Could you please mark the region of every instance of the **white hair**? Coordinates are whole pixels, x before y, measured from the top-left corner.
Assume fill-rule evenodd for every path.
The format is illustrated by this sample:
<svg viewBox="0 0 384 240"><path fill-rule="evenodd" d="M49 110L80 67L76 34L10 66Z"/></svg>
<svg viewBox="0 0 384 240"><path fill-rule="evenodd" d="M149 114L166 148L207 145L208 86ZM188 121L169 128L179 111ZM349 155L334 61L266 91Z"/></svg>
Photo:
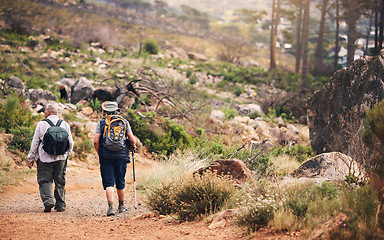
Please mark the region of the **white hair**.
<svg viewBox="0 0 384 240"><path fill-rule="evenodd" d="M58 113L58 108L56 104L48 104L46 107L46 112L47 110L50 114L57 115Z"/></svg>

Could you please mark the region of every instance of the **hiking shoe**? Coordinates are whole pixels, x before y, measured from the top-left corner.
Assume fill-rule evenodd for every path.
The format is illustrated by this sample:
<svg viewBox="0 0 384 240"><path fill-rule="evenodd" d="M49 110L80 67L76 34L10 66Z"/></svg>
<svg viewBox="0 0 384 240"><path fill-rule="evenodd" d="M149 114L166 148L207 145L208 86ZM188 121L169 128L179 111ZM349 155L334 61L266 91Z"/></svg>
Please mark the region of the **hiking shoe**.
<svg viewBox="0 0 384 240"><path fill-rule="evenodd" d="M51 210L54 206L54 204L49 204L45 206L44 211L44 212L48 213L46 212L51 212Z"/></svg>
<svg viewBox="0 0 384 240"><path fill-rule="evenodd" d="M57 212L64 212L65 210L65 208L59 207L57 208L55 208Z"/></svg>
<svg viewBox="0 0 384 240"><path fill-rule="evenodd" d="M109 207L109 208L107 212L107 216L111 216L115 215L116 212L114 208L113 207Z"/></svg>
<svg viewBox="0 0 384 240"><path fill-rule="evenodd" d="M124 212L128 210L128 207L124 206L125 205L120 205L118 208L118 212L120 213Z"/></svg>

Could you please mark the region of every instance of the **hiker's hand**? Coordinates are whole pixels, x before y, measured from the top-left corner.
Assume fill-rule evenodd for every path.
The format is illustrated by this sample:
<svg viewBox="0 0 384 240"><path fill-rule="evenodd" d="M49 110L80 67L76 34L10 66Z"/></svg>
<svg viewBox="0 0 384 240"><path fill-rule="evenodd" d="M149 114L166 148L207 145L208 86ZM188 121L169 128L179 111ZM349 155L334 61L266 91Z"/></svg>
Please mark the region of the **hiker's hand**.
<svg viewBox="0 0 384 240"><path fill-rule="evenodd" d="M33 166L34 165L34 161L28 161L28 167L31 169Z"/></svg>
<svg viewBox="0 0 384 240"><path fill-rule="evenodd" d="M137 147L136 146L135 144L130 147L130 151L135 152Z"/></svg>

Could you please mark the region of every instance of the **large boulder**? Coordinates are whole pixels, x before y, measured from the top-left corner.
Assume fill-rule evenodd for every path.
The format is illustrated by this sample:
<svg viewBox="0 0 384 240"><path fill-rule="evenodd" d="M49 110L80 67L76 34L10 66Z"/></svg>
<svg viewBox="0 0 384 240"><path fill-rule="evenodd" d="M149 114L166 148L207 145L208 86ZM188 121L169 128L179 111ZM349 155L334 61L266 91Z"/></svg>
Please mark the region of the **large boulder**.
<svg viewBox="0 0 384 240"><path fill-rule="evenodd" d="M251 172L249 168L247 168L244 162L240 160L236 159L223 159L221 160L217 160L213 162L209 165L205 167L203 167L195 171L194 174L199 174L201 175L208 171L211 172L215 173L218 175L224 175L229 176L235 181L240 184L243 184L247 182L252 179Z"/></svg>
<svg viewBox="0 0 384 240"><path fill-rule="evenodd" d="M351 151L350 144L340 144L339 149L335 149L335 143L341 134L346 138L342 142L349 143L351 137L345 134L347 126L350 131L355 132L363 125L362 119L364 119L367 110L384 99L384 71L383 67L384 55L384 50L382 50L379 56L372 57L365 56L355 61L348 67L337 71L323 88L313 94L308 101L308 122L310 133L310 139L312 148L315 154L326 152L337 151L345 153Z"/></svg>
<svg viewBox="0 0 384 240"><path fill-rule="evenodd" d="M49 90L35 89L29 89L27 93L27 98L31 100L32 103L35 103L40 100L40 101L43 100L52 101L56 101L56 96L52 94Z"/></svg>
<svg viewBox="0 0 384 240"><path fill-rule="evenodd" d="M24 84L20 78L16 76L11 76L8 80L7 82L8 86L14 89L19 93L23 93L25 91L25 87Z"/></svg>
<svg viewBox="0 0 384 240"><path fill-rule="evenodd" d="M264 115L264 113L260 105L254 104L247 104L243 105L240 105L235 108L237 108L240 115L247 115L252 113L256 113L260 115L260 116Z"/></svg>
<svg viewBox="0 0 384 240"><path fill-rule="evenodd" d="M288 179L296 178L297 179L314 179L324 181L344 181L349 174L353 174L356 178L357 181L364 179L364 171L358 163L348 156L342 153L338 152L332 152L330 153L324 153L316 156L304 162L298 169L294 170L291 174L286 177Z"/></svg>
<svg viewBox="0 0 384 240"><path fill-rule="evenodd" d="M74 79L68 78L63 78L61 79L55 83L60 86L62 85L66 86L71 87L74 85L76 81Z"/></svg>
<svg viewBox="0 0 384 240"><path fill-rule="evenodd" d="M93 100L94 99L98 98L97 99L103 102L108 101L116 101L116 97L117 97L119 92L118 89L114 89L111 87L103 87L95 90L92 95Z"/></svg>
<svg viewBox="0 0 384 240"><path fill-rule="evenodd" d="M72 87L71 90L71 103L75 104L81 100L91 99L92 95L95 90L90 81L89 81L84 77L79 78Z"/></svg>

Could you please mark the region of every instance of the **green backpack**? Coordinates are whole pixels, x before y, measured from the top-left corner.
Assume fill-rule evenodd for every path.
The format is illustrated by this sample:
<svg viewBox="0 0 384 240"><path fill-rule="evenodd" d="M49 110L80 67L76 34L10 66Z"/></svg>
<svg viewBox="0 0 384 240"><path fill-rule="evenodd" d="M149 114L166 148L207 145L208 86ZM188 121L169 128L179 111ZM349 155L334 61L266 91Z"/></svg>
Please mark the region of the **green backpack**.
<svg viewBox="0 0 384 240"><path fill-rule="evenodd" d="M51 120L47 119L44 119L44 121L48 122L50 125L43 137L43 150L47 153L51 155L61 155L65 153L69 148L69 141L68 139L69 135L67 131L63 128L59 126L61 124L63 120L59 119L56 125L53 124Z"/></svg>

